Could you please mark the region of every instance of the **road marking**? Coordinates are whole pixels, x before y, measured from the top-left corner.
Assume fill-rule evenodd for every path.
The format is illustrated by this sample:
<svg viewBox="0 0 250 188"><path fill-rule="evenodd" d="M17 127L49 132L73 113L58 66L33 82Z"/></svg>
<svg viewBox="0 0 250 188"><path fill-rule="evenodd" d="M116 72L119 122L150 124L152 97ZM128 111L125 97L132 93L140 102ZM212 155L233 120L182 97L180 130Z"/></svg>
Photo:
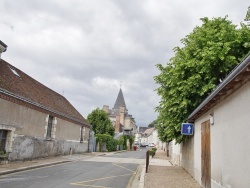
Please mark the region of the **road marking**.
<svg viewBox="0 0 250 188"><path fill-rule="evenodd" d="M134 173L135 172L127 168L120 165L116 164L113 163L113 165L123 168L129 171Z"/></svg>
<svg viewBox="0 0 250 188"><path fill-rule="evenodd" d="M95 187L106 188L102 186L87 185L83 183L98 181L98 180L102 180L114 178L125 176L129 176L133 174L134 173L131 173L129 174L120 175L116 176L112 176L101 178L94 179L90 180L82 181L83 182L70 183L71 185L82 186L88 186Z"/></svg>
<svg viewBox="0 0 250 188"><path fill-rule="evenodd" d="M136 172L125 167L118 164L113 163L112 165L122 168L131 172L133 173L121 175L115 176L111 176L102 178L98 178L96 179L83 181L81 182L71 183L71 185L82 186L86 186L100 188L106 188L108 187L100 186L90 185L84 184L88 182L93 182L95 181L108 179L120 177L124 176L128 176L133 174Z"/></svg>
<svg viewBox="0 0 250 188"><path fill-rule="evenodd" d="M6 178L2 178L0 179L0 183L10 182L15 181L23 181L28 180L39 179L46 178L49 176L13 176L15 177Z"/></svg>
<svg viewBox="0 0 250 188"><path fill-rule="evenodd" d="M111 188L109 187L99 186L89 185L86 184L82 185L76 185L78 186L82 186L87 187L85 186L90 187L103 188Z"/></svg>

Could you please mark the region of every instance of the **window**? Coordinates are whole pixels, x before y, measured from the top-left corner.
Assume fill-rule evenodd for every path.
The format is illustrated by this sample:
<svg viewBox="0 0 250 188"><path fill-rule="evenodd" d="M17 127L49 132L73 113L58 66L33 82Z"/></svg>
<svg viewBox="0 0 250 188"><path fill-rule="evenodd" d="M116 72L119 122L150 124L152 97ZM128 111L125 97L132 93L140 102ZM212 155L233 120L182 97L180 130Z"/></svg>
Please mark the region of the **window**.
<svg viewBox="0 0 250 188"><path fill-rule="evenodd" d="M52 136L52 128L53 120L53 116L49 116L48 120L47 133L46 138L51 138Z"/></svg>
<svg viewBox="0 0 250 188"><path fill-rule="evenodd" d="M20 76L13 67L9 67L14 74L19 77L20 77Z"/></svg>
<svg viewBox="0 0 250 188"><path fill-rule="evenodd" d="M6 150L5 146L6 147L7 133L9 132L6 130L0 130L0 151L4 151Z"/></svg>
<svg viewBox="0 0 250 188"><path fill-rule="evenodd" d="M81 128L80 139L80 143L82 143L84 139L85 129L86 128L82 126Z"/></svg>

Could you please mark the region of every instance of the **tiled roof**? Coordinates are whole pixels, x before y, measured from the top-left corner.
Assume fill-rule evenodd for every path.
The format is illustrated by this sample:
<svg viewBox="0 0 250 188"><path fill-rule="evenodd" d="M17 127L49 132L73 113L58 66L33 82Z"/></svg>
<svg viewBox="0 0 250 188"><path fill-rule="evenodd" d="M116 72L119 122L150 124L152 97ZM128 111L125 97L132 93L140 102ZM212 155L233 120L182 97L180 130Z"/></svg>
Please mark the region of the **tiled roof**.
<svg viewBox="0 0 250 188"><path fill-rule="evenodd" d="M151 135L155 128L149 128L145 130L144 134L149 135Z"/></svg>
<svg viewBox="0 0 250 188"><path fill-rule="evenodd" d="M11 65L4 60L0 60L0 92L28 103L47 111L56 114L76 123L84 125L89 127L89 125L85 119L70 103L66 98L45 86L29 76L17 68ZM10 68L10 67L14 68L16 72L19 76L15 75Z"/></svg>

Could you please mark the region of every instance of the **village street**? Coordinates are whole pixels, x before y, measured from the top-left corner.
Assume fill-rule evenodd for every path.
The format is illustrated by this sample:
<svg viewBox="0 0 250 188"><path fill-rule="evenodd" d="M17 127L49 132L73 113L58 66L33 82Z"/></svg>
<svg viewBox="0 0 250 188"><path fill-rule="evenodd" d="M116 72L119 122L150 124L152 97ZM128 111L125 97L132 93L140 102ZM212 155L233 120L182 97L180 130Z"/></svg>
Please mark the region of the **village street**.
<svg viewBox="0 0 250 188"><path fill-rule="evenodd" d="M83 156L81 159L80 157L76 158L74 162L66 163L58 165L25 171L17 173L7 175L0 177L0 188L31 188L35 187L38 188L51 187L55 188L94 187L120 187L118 188L126 187L130 179L138 167L145 159L146 148L142 148L136 151L128 151L120 153L104 155L103 156L89 157Z"/></svg>

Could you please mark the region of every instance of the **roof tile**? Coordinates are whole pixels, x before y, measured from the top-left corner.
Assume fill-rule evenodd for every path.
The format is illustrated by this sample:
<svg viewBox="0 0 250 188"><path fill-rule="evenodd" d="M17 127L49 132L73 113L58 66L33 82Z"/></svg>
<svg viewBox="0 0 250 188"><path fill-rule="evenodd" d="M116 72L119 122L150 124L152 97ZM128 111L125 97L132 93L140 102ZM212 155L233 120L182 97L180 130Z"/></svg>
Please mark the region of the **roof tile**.
<svg viewBox="0 0 250 188"><path fill-rule="evenodd" d="M3 60L0 60L0 88L29 100L30 101L40 104L48 108L66 115L83 123L84 124L89 125L85 119L70 103L66 98L47 87L29 76L20 70ZM20 76L17 76L11 71L10 67L13 67Z"/></svg>

